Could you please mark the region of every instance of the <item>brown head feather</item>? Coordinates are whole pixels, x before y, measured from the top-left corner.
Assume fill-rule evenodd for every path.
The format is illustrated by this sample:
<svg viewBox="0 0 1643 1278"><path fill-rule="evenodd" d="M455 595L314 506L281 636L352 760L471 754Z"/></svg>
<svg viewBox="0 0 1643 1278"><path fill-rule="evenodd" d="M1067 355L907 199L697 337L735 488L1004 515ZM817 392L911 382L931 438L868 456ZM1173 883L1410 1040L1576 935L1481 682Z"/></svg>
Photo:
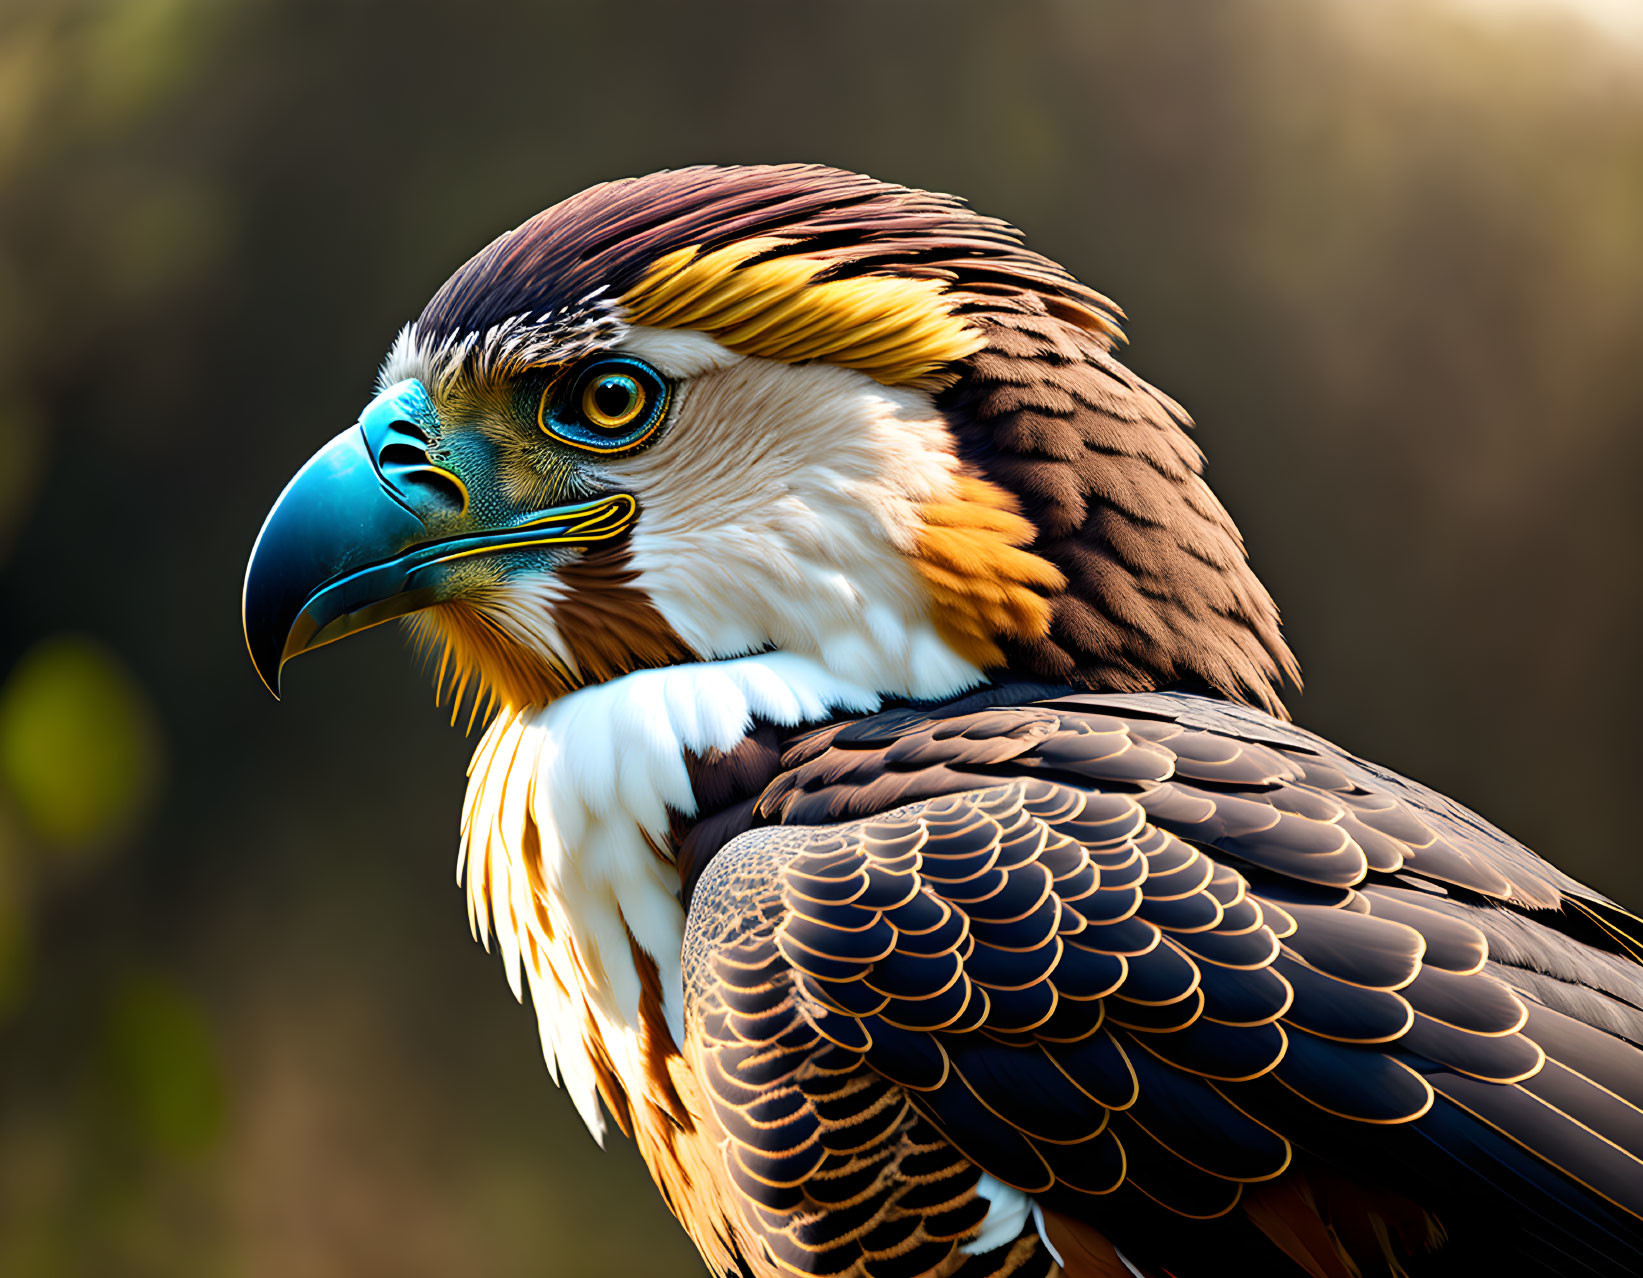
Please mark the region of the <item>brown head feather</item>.
<svg viewBox="0 0 1643 1278"><path fill-rule="evenodd" d="M1276 686L1282 678L1299 684L1299 668L1280 631L1277 606L1248 564L1241 535L1202 477L1203 456L1186 432L1191 423L1184 410L1117 362L1101 339L1051 313L1038 297L1024 296L981 319L985 348L959 364L959 379L938 399L958 436L960 454L984 477L1014 495L1037 532L1028 550L1054 566L1066 582L1048 591L1048 624L1034 637L1006 628L997 635L1004 670L1019 677L1068 681L1103 690L1140 691L1180 687L1215 693L1284 714Z"/></svg>

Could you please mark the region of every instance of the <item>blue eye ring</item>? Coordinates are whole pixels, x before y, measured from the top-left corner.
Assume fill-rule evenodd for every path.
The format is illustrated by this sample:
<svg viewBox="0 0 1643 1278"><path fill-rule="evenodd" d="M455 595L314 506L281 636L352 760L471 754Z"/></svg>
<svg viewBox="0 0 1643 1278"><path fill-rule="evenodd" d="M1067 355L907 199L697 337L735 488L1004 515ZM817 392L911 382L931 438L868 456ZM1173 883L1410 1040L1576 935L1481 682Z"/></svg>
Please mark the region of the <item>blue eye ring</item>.
<svg viewBox="0 0 1643 1278"><path fill-rule="evenodd" d="M665 416L669 396L667 385L650 365L630 357L607 357L591 362L572 377L546 387L538 407L538 424L545 432L574 447L607 455L631 451L646 443L655 433Z"/></svg>

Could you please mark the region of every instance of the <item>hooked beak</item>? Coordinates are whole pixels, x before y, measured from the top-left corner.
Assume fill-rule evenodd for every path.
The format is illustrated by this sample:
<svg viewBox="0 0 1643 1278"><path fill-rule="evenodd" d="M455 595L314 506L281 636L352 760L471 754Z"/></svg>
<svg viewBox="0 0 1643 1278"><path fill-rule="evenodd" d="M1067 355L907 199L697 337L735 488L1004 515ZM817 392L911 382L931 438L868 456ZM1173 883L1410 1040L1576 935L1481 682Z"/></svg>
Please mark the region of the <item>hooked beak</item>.
<svg viewBox="0 0 1643 1278"><path fill-rule="evenodd" d="M438 419L422 383L411 379L389 388L368 406L357 423L322 447L291 480L268 515L253 547L244 582L242 614L247 646L260 678L276 697L283 665L295 655L456 596L450 567L466 558L528 547L585 545L617 536L633 521L638 505L629 494L617 493L580 503L477 521L470 508L468 484L485 485L485 457L469 455L466 478L429 458L426 445L437 435Z"/></svg>

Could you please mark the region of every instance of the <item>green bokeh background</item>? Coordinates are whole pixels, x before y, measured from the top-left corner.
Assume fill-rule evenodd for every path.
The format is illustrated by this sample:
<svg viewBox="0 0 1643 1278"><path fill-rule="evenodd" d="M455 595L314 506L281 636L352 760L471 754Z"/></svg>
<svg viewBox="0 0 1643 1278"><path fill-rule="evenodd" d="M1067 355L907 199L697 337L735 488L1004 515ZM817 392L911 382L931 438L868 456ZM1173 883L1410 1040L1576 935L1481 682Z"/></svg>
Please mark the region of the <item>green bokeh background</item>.
<svg viewBox="0 0 1643 1278"><path fill-rule="evenodd" d="M388 628L298 662L276 707L245 660L236 616L243 561L264 512L293 468L360 409L390 337L459 261L504 227L595 180L689 162L816 159L969 196L1128 308L1134 367L1184 401L1308 673L1300 721L1461 798L1604 891L1643 903L1643 858L1633 841L1643 750L1638 662L1643 578L1643 26L1619 3L1306 0L605 4L288 0L5 0L0 33L0 1274L54 1276L691 1275L700 1269L626 1148L599 1155L542 1069L532 1022L468 932L451 871L468 747L434 709L429 683Z"/></svg>

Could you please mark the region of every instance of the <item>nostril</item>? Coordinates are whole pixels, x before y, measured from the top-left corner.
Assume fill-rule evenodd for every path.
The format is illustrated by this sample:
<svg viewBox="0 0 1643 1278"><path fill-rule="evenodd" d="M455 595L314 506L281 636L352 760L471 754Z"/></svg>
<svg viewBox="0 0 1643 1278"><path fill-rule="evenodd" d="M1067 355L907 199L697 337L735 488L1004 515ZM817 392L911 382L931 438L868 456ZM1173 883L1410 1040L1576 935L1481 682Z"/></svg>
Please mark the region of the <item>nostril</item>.
<svg viewBox="0 0 1643 1278"><path fill-rule="evenodd" d="M385 445L379 452L379 463L385 470L390 467L425 466L429 464L429 458L424 448L405 441L394 441Z"/></svg>
<svg viewBox="0 0 1643 1278"><path fill-rule="evenodd" d="M428 505L445 508L454 513L461 513L466 509L467 495L460 481L451 472L432 464L424 448L401 440L395 440L384 445L377 455L383 476L420 509Z"/></svg>

